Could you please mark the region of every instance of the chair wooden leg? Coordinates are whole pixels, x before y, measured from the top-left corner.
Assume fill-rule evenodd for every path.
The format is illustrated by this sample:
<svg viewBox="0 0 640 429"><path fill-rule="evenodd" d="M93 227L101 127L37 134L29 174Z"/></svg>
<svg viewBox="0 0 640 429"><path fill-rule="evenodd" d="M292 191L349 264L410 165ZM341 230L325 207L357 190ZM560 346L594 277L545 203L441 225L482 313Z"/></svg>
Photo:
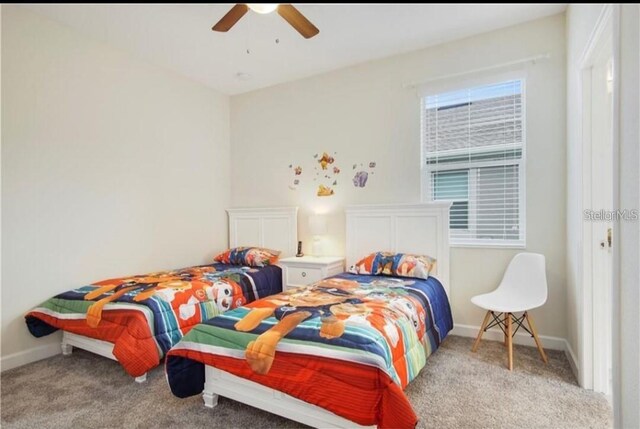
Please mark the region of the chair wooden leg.
<svg viewBox="0 0 640 429"><path fill-rule="evenodd" d="M533 334L533 336L539 352L545 364L547 364L548 360L545 352L543 348L534 325L532 319L528 313L529 312L525 312L525 316L532 334Z"/></svg>
<svg viewBox="0 0 640 429"><path fill-rule="evenodd" d="M511 371L513 368L513 359L512 326L512 322L511 313L507 313L507 321L506 319L507 327L507 336L508 358L508 369Z"/></svg>
<svg viewBox="0 0 640 429"><path fill-rule="evenodd" d="M489 321L489 318L491 314L491 311L487 311L487 312L484 319L479 331L478 335L474 343L472 348L472 352L476 352L482 338L485 329Z"/></svg>

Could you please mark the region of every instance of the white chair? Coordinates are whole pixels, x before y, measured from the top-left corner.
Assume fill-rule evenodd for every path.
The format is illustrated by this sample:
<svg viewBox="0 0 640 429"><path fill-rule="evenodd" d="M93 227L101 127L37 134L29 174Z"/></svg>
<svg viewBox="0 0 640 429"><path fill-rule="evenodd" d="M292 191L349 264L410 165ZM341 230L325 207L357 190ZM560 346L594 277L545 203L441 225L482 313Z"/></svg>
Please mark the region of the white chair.
<svg viewBox="0 0 640 429"><path fill-rule="evenodd" d="M543 255L532 253L519 253L511 261L497 289L489 293L475 296L471 299L472 303L488 311L472 348L472 352L476 351L482 338L483 333L488 329L497 326L503 331L505 344L508 349L508 369L513 370L513 348L512 339L518 329L522 328L530 334L534 339L545 365L548 361L528 310L542 306L547 301L547 286L545 268L545 259ZM520 317L516 317L514 313L524 312ZM529 326L529 330L524 324L525 318ZM518 326L513 330L514 323ZM490 317L494 319L489 322Z"/></svg>

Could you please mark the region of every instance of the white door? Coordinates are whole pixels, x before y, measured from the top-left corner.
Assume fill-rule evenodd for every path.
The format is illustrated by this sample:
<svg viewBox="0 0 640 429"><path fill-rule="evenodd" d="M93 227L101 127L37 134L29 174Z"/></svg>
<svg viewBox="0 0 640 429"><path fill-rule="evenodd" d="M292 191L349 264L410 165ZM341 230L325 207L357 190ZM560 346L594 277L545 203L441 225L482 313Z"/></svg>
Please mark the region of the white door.
<svg viewBox="0 0 640 429"><path fill-rule="evenodd" d="M616 225L613 209L613 109L612 98L613 88L612 51L610 43L606 43L596 54L590 72L591 114L591 207L596 213L591 223L591 236L592 256L591 260L593 296L593 389L610 396L612 391L612 328L611 324L612 314L612 300L611 296L612 282L612 229Z"/></svg>

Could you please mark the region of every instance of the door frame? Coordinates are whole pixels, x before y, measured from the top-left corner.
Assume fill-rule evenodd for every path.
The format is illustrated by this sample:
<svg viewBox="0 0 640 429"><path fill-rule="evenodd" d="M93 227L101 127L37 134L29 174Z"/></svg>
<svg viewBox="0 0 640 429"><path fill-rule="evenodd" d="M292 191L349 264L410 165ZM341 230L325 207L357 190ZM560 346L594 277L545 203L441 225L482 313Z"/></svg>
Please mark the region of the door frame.
<svg viewBox="0 0 640 429"><path fill-rule="evenodd" d="M619 162L619 32L620 6L616 4L607 4L603 8L580 60L579 75L581 101L582 155L582 178L581 213L591 208L592 187L590 178L592 170L591 109L590 98L590 71L603 44L609 37L612 44L613 74L612 103L613 112L612 125L612 185L613 209L619 207L619 178L617 174ZM589 222L582 221L580 267L582 291L580 304L581 338L579 373L579 383L584 388L603 392L602 379L609 379L609 375L601 373L608 370L598 364L602 356L594 339L603 336L603 324L607 317L601 306L594 305L594 288L591 266L592 254L596 250L593 245L592 226ZM620 339L615 327L619 325L619 259L616 248L618 230L614 227L611 270L612 274L611 309L612 367L618 361L617 352ZM614 396L620 384L614 367L612 370Z"/></svg>

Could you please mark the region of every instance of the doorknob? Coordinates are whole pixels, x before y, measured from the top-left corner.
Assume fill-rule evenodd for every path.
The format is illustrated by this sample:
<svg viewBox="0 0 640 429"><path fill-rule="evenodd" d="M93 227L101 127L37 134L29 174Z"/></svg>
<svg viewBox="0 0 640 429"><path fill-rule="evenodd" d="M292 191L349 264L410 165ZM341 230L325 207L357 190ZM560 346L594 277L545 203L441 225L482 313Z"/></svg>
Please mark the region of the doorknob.
<svg viewBox="0 0 640 429"><path fill-rule="evenodd" d="M607 236L606 240L604 240L600 241L600 247L604 249L605 247L612 248L612 228L608 228L607 231Z"/></svg>

